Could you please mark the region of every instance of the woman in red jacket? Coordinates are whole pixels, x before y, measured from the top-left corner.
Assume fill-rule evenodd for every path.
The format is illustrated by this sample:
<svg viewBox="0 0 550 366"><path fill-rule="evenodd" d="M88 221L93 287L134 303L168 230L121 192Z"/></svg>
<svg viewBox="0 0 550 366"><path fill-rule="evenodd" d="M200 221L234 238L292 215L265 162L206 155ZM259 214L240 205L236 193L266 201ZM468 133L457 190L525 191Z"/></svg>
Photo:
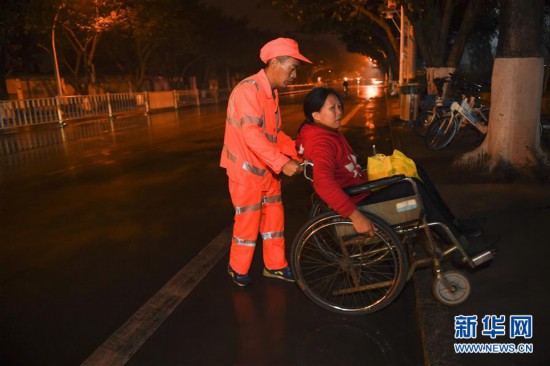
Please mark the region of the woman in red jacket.
<svg viewBox="0 0 550 366"><path fill-rule="evenodd" d="M313 186L316 193L335 211L342 216L350 219L356 231L373 236L375 229L371 221L356 208L359 206L414 195L410 183L404 182L391 185L375 192L368 192L358 196L350 197L344 192L345 188L365 183L368 179L365 172L357 162L357 157L343 135L337 132L343 117L343 102L341 96L334 89L326 88L315 88L305 97L304 106L305 121L300 128L296 141L298 151L304 158L313 162ZM429 221L437 221L446 224L457 237L463 242L466 250L470 242L465 237L477 237L482 233L478 224L464 220L457 220L444 202L424 171L417 165L418 172L422 181L417 181L418 189Z"/></svg>

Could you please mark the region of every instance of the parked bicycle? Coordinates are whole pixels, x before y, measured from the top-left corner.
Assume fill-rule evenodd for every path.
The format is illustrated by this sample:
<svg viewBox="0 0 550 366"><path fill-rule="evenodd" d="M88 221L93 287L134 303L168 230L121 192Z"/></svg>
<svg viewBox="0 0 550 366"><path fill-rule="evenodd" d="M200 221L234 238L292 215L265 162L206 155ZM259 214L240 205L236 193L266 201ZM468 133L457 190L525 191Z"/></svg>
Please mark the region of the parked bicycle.
<svg viewBox="0 0 550 366"><path fill-rule="evenodd" d="M489 118L489 108L483 105L476 105L476 97L473 96L469 97L464 96L461 103L453 102L450 108L450 113L434 120L428 128L426 135L426 144L429 149L434 150L440 150L450 143L457 133L460 127L469 125L475 128L476 131L484 137L487 133Z"/></svg>
<svg viewBox="0 0 550 366"><path fill-rule="evenodd" d="M439 78L433 79L437 89L437 95L432 107L427 108L420 112L414 123L414 130L417 135L421 137L425 137L430 125L436 120L449 113L450 109L449 108L452 102L447 99L444 102L443 95L443 90L444 84L451 81L450 77L445 78ZM427 101L427 103L432 104Z"/></svg>

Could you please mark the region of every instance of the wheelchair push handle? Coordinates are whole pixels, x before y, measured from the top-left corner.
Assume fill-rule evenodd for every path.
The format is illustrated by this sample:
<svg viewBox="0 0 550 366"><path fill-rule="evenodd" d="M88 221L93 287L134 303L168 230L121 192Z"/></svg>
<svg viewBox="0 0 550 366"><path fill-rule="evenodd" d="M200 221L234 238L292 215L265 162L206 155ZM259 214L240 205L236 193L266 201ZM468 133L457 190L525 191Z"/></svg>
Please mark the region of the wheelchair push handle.
<svg viewBox="0 0 550 366"><path fill-rule="evenodd" d="M303 168L303 174L306 179L312 182L313 182L313 173L312 168L314 164L310 161L309 160L305 160L300 164Z"/></svg>

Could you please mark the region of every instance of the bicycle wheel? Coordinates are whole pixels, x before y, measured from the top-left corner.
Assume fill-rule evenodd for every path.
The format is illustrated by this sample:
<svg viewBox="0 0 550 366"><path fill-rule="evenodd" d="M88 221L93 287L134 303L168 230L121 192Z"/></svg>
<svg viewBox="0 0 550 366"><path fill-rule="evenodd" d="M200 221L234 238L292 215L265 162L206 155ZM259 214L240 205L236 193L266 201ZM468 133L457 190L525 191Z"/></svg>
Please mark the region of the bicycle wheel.
<svg viewBox="0 0 550 366"><path fill-rule="evenodd" d="M365 314L380 310L391 303L401 291L406 281L408 268L408 263L405 250L399 238L391 227L379 218L369 213L364 213L378 228L376 235L372 238L356 233L350 220L343 218L333 212L328 212L308 222L295 238L291 252L291 262L297 283L306 296L319 306L331 311L344 314Z"/></svg>
<svg viewBox="0 0 550 366"><path fill-rule="evenodd" d="M414 128L415 133L419 136L421 137L425 137L429 127L434 120L434 116L433 110L426 110L422 112L421 112L415 121Z"/></svg>
<svg viewBox="0 0 550 366"><path fill-rule="evenodd" d="M468 127L476 132L477 136L477 141L475 141L474 146L478 146L483 142L488 131L489 115L490 111L488 107L484 106L480 106L480 107L472 109L472 113L474 117L477 122L475 125L469 123Z"/></svg>
<svg viewBox="0 0 550 366"><path fill-rule="evenodd" d="M457 132L460 124L457 118L451 115L452 116L445 116L441 118L435 120L430 127L426 136L426 143L427 147L431 150L439 150L443 148L449 144Z"/></svg>
<svg viewBox="0 0 550 366"><path fill-rule="evenodd" d="M490 110L488 107L484 106L480 106L480 107L475 109L475 115L479 122L480 123L486 126L487 126L489 122L489 118Z"/></svg>

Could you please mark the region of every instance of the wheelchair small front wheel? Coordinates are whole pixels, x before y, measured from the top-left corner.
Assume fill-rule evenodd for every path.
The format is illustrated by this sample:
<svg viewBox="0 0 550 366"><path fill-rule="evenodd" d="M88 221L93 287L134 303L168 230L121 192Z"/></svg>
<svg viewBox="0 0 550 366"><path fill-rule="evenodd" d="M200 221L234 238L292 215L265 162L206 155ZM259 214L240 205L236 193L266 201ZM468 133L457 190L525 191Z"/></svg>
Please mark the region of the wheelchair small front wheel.
<svg viewBox="0 0 550 366"><path fill-rule="evenodd" d="M435 279L432 288L433 295L441 303L451 306L461 304L469 297L471 290L471 285L467 276L462 271L449 270L451 271L442 272L440 277Z"/></svg>
<svg viewBox="0 0 550 366"><path fill-rule="evenodd" d="M391 227L381 219L369 213L364 213L379 229L373 238L354 231L351 221L333 212L328 212L309 221L296 236L292 247L290 259L298 286L314 303L330 311L345 314L365 314L380 310L391 303L401 291L407 279L408 263L405 250L399 238Z"/></svg>

